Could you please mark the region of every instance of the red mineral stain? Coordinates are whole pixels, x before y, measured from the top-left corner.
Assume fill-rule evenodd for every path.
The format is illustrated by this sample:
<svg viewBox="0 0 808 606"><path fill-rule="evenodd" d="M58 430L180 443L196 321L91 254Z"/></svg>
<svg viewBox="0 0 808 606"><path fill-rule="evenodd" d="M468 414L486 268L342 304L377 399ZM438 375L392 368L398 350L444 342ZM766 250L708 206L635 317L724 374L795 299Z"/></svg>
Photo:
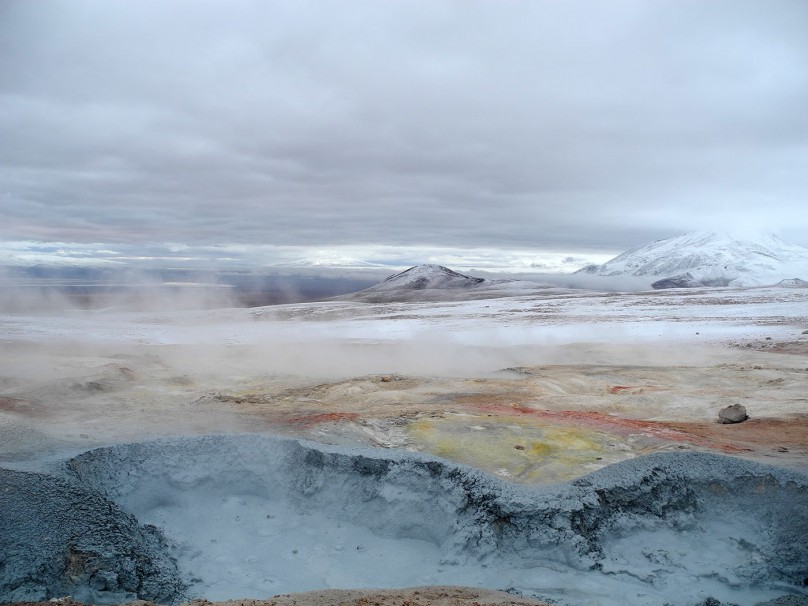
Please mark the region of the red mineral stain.
<svg viewBox="0 0 808 606"><path fill-rule="evenodd" d="M352 421L361 416L357 413L347 412L332 412L330 413L320 413L291 418L286 420L286 423L301 427L310 427L322 423L333 422Z"/></svg>
<svg viewBox="0 0 808 606"><path fill-rule="evenodd" d="M24 399L9 397L0 397L0 412L5 412L14 413L31 417L42 417L46 415L46 411L42 406Z"/></svg>
<svg viewBox="0 0 808 606"><path fill-rule="evenodd" d="M660 422L623 418L592 411L577 411L573 410L557 411L541 410L518 405L511 406L493 405L482 404L477 407L483 410L505 414L528 415L537 418L550 420L559 424L569 424L612 433L619 435L640 434L652 437L663 441L674 442L686 442L696 446L700 446L720 450L724 452L741 452L749 449L739 447L727 444L718 443L712 440L668 427Z"/></svg>

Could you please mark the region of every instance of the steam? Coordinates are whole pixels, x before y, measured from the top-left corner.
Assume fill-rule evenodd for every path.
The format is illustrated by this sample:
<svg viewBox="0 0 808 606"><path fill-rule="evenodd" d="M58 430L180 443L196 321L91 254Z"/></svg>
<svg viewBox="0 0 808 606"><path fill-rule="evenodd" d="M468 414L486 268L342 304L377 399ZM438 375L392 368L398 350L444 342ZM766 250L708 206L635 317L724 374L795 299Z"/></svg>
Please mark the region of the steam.
<svg viewBox="0 0 808 606"><path fill-rule="evenodd" d="M249 307L319 300L367 288L385 277L388 273L333 270L287 269L256 270L192 269L154 269L87 267L39 267L29 268L0 266L0 313L49 313L63 311L152 311L209 309L231 307Z"/></svg>
<svg viewBox="0 0 808 606"><path fill-rule="evenodd" d="M24 272L16 268L0 268L0 312L13 314L92 310L110 310L131 311L204 309L237 306L239 302L232 285L221 283L214 280L209 282L166 280L155 274L133 269L124 270L82 269L51 271L44 269L38 271Z"/></svg>

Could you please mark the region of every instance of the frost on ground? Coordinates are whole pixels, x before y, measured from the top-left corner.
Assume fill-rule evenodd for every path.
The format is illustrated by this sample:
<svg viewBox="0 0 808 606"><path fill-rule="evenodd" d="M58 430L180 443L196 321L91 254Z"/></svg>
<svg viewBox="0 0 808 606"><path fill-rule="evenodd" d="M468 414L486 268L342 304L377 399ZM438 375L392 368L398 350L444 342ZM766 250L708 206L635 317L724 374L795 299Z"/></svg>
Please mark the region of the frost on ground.
<svg viewBox="0 0 808 606"><path fill-rule="evenodd" d="M64 462L59 477L41 476L52 490L85 491L95 504L72 509L57 499L39 506L39 525L18 523L28 515L19 507L3 511L3 553L14 553L15 566L1 569L0 599L43 599L75 590L100 602L131 599L131 589L120 581L125 564L111 550L123 550L133 562L177 559L178 574L170 565L163 570L175 590L186 585L184 596L217 599L256 597L322 588L393 587L452 584L515 590L523 594L570 604L693 604L710 596L744 605L800 591L808 570L808 476L720 456L695 453L657 454L616 464L573 482L539 488L507 484L479 471L414 453L360 449L343 449L257 435L220 435L121 445L89 451ZM55 565L75 550L74 540L94 536L92 555L66 569ZM123 519L135 537L148 533L161 539L147 545L122 546L113 532ZM15 472L5 472L2 491L19 502L29 497L26 486ZM49 550L26 553L21 547L47 538ZM104 516L87 521L86 512L102 503ZM143 584L151 577L142 574L134 577Z"/></svg>

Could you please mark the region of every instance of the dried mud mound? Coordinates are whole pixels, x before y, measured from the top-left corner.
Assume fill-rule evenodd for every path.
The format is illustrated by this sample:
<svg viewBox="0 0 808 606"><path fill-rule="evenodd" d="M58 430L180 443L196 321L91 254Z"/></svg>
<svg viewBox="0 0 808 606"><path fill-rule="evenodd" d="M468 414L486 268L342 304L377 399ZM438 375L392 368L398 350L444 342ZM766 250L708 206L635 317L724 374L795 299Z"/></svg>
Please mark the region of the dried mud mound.
<svg viewBox="0 0 808 606"><path fill-rule="evenodd" d="M125 589L144 599L176 600L182 581L188 585L185 596L222 600L334 587L401 587L417 585L478 585L571 604L694 604L709 596L740 604L752 604L787 593L801 595L808 570L808 476L726 457L694 453L657 454L617 464L570 483L538 488L512 485L467 467L412 453L331 447L254 435L187 438L116 446L89 451L66 462L64 474L73 482L16 476L9 489L18 503L25 503L32 479L48 483L50 496L39 497L25 528L17 529L15 520L23 515L2 513L4 533L12 532L18 547L41 536L36 522L61 511L61 533L49 542L38 559L21 560L12 579L5 542L0 570L0 601L64 595L64 558L79 527L86 537L86 511L100 509L92 537L122 570L144 550L175 588L158 598L137 588ZM108 591L90 576L83 580L93 601L121 601L119 587ZM159 540L159 532L138 525L137 520L158 525L175 545ZM110 531L125 522L126 533ZM177 557L180 582L171 558Z"/></svg>
<svg viewBox="0 0 808 606"><path fill-rule="evenodd" d="M0 601L38 600L67 595L89 602L122 601L141 598L164 602L176 602L183 594L185 586L180 579L176 563L167 552L163 536L156 528L139 525L135 518L95 491L47 475L0 470Z"/></svg>

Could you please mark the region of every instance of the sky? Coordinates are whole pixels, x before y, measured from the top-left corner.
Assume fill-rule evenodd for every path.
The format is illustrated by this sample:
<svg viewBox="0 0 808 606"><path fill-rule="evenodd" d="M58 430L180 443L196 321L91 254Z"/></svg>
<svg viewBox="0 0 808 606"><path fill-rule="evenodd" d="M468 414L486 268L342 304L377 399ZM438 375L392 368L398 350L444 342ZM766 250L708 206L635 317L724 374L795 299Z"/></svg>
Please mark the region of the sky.
<svg viewBox="0 0 808 606"><path fill-rule="evenodd" d="M229 1L191 0L1 0L0 5L0 263L109 263L268 265L281 263L400 265L421 262L562 271L605 260L628 248L695 230L769 229L795 244L808 246L808 3L803 0L489 0L239 0Z"/></svg>

